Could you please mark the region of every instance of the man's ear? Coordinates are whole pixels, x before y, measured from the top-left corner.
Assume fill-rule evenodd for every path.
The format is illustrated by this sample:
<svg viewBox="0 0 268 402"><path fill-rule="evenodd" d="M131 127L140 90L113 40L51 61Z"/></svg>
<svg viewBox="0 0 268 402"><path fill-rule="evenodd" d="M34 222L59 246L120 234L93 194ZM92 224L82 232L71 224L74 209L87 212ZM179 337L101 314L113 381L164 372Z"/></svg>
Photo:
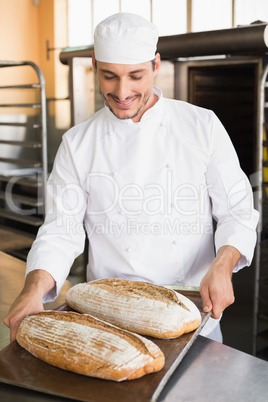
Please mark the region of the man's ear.
<svg viewBox="0 0 268 402"><path fill-rule="evenodd" d="M160 55L158 52L155 56L155 70L154 68L155 76L156 76L160 69L161 61Z"/></svg>
<svg viewBox="0 0 268 402"><path fill-rule="evenodd" d="M92 66L95 73L96 71L96 63L95 54L93 50L92 55Z"/></svg>

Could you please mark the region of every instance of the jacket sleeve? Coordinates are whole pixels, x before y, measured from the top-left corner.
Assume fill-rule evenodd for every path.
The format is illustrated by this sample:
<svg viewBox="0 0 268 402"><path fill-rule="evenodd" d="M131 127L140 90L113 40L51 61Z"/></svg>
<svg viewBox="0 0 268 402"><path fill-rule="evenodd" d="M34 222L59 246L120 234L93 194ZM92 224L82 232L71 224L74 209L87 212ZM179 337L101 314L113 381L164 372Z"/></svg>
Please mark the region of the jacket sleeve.
<svg viewBox="0 0 268 402"><path fill-rule="evenodd" d="M36 238L28 255L27 262L26 274L36 269L40 269L45 270L50 273L56 282L56 287L49 292L44 298L44 302L53 301L58 295L69 272L75 258L83 252L85 241L85 235L83 223L86 207L86 193L80 184L79 180L67 141L63 137L63 141L58 150L55 160L53 169L47 184L46 209L46 214L44 223L40 228Z"/></svg>
<svg viewBox="0 0 268 402"><path fill-rule="evenodd" d="M238 271L242 267L250 265L253 257L256 240L256 228L258 221L259 215L253 206L253 196L251 187L248 178L241 169L237 155L230 139L225 129L217 117L212 113L211 129L210 134L210 160L206 174L208 189L212 204L212 214L217 224L215 234L215 245L216 253L223 245L230 245L236 248L240 252L242 256L235 267L234 272Z"/></svg>

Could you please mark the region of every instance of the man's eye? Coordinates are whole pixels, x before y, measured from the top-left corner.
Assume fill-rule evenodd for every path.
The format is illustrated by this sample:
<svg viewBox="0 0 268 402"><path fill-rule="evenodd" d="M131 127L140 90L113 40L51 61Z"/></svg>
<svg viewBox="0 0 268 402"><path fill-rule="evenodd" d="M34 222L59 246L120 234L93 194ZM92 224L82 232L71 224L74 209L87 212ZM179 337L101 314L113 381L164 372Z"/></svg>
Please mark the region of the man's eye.
<svg viewBox="0 0 268 402"><path fill-rule="evenodd" d="M104 76L105 81L106 80L110 80L116 77L112 76Z"/></svg>
<svg viewBox="0 0 268 402"><path fill-rule="evenodd" d="M141 80L142 78L142 76L132 76L131 78L134 80Z"/></svg>

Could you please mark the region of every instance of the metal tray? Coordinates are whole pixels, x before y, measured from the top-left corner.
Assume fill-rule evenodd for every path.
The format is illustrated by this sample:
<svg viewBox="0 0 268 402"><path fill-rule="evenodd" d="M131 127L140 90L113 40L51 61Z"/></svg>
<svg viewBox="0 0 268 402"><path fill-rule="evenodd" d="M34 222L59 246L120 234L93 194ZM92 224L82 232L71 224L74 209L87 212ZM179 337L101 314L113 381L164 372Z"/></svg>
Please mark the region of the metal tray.
<svg viewBox="0 0 268 402"><path fill-rule="evenodd" d="M0 382L74 400L80 401L93 402L99 401L104 402L122 401L127 400L130 402L155 402L171 376L194 342L200 332L210 317L210 313L206 314L202 312L202 302L199 292L195 291L179 291L195 303L201 312L202 320L201 326L197 330L176 339L166 340L162 340L148 337L160 347L164 354L166 362L164 367L161 371L147 375L139 379L130 381L126 381L119 383L80 375L54 367L36 358L22 348L14 341L0 352ZM64 310L66 306L62 305L59 309Z"/></svg>

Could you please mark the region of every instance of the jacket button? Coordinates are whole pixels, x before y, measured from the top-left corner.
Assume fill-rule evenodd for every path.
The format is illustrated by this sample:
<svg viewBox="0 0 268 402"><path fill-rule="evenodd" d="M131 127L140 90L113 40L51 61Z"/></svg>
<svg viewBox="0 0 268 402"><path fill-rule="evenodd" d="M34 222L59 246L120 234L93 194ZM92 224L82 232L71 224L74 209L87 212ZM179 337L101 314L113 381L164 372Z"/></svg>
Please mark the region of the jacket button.
<svg viewBox="0 0 268 402"><path fill-rule="evenodd" d="M108 130L108 135L113 135L114 134L113 130L109 129L111 130Z"/></svg>
<svg viewBox="0 0 268 402"><path fill-rule="evenodd" d="M129 253L133 250L129 247L128 247L124 250Z"/></svg>

